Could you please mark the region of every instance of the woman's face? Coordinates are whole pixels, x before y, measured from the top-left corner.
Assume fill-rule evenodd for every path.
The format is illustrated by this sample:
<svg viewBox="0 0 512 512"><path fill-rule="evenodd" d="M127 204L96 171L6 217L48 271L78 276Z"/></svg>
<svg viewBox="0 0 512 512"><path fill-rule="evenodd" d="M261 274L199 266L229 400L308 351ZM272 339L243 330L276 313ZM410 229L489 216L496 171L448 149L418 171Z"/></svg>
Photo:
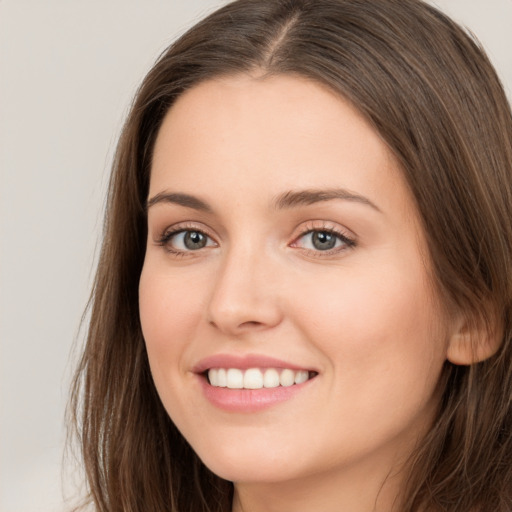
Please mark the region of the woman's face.
<svg viewBox="0 0 512 512"><path fill-rule="evenodd" d="M394 158L377 133L350 104L323 87L305 79L287 76L267 78L236 76L205 82L182 95L166 116L156 141L148 201L148 234L146 255L140 282L140 315L153 378L163 403L173 421L207 466L220 476L238 483L300 481L315 476L360 471L370 480L400 464L431 423L438 401L437 384L445 357L449 330L441 319L428 277L428 253L413 201Z"/></svg>

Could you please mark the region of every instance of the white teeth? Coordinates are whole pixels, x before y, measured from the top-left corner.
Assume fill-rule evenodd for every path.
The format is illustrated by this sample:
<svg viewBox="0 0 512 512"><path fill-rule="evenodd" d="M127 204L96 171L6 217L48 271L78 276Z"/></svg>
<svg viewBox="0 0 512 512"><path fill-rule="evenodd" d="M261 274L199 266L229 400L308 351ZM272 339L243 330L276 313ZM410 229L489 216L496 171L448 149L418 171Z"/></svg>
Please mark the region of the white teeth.
<svg viewBox="0 0 512 512"><path fill-rule="evenodd" d="M295 373L293 370L289 369L285 369L281 372L280 377L280 382L281 386L288 387L294 384L295 378Z"/></svg>
<svg viewBox="0 0 512 512"><path fill-rule="evenodd" d="M295 384L300 384L307 381L309 378L309 372L305 370L300 371L296 372L295 377Z"/></svg>
<svg viewBox="0 0 512 512"><path fill-rule="evenodd" d="M216 384L220 387L227 387L227 379L226 370L222 368L220 368L219 370L218 368L217 380L218 384Z"/></svg>
<svg viewBox="0 0 512 512"><path fill-rule="evenodd" d="M209 381L212 386L219 387L218 374L218 369L210 369L208 373L208 377Z"/></svg>
<svg viewBox="0 0 512 512"><path fill-rule="evenodd" d="M263 375L261 371L256 368L246 370L244 376L243 381L244 385L243 387L247 389L261 389L263 386Z"/></svg>
<svg viewBox="0 0 512 512"><path fill-rule="evenodd" d="M265 388L271 388L278 387L280 383L279 380L279 374L277 370L272 368L268 368L265 372L263 380L263 384Z"/></svg>
<svg viewBox="0 0 512 512"><path fill-rule="evenodd" d="M215 387L226 387L232 389L251 389L274 388L280 386L287 387L305 382L309 379L309 372L306 370L299 370L285 369L279 370L275 368L268 368L264 370L257 368L252 368L245 370L234 368L213 368L208 371L208 379L211 385Z"/></svg>
<svg viewBox="0 0 512 512"><path fill-rule="evenodd" d="M227 387L231 389L242 389L244 386L244 373L239 369L231 368L226 371L226 377Z"/></svg>

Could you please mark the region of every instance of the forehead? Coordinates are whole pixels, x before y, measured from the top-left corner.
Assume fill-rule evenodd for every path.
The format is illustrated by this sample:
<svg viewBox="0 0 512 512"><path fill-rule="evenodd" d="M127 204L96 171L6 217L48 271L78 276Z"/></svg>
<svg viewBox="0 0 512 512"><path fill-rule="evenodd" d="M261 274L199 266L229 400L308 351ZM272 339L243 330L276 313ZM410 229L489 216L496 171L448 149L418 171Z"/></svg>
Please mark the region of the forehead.
<svg viewBox="0 0 512 512"><path fill-rule="evenodd" d="M380 136L350 103L326 87L305 78L284 75L262 78L245 75L237 75L206 81L189 90L180 97L166 115L158 135L154 150L150 190L150 196L167 188L178 189L200 188L207 194L219 193L228 195L235 187L241 194L245 191L254 196L287 189L306 188L341 187L374 197L381 204L392 202L410 210L411 199L396 160Z"/></svg>

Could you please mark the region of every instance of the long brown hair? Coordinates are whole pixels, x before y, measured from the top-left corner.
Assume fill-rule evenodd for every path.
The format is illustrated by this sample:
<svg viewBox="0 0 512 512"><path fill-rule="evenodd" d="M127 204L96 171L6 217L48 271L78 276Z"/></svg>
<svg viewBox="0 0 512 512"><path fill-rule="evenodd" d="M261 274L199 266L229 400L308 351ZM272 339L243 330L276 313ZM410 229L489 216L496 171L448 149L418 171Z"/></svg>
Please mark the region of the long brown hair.
<svg viewBox="0 0 512 512"><path fill-rule="evenodd" d="M445 363L441 384L444 390L436 423L410 461L410 477L400 499L400 510L509 512L512 508L512 129L510 108L496 73L478 44L446 16L419 0L238 0L220 9L188 31L159 58L138 91L119 142L110 183L102 249L91 300L87 342L72 389L71 411L83 454L91 500L98 511L225 512L231 509L232 485L212 474L200 461L173 424L161 404L151 377L138 314L138 282L145 254L147 197L153 145L164 115L182 92L213 76L258 71L268 74L296 74L320 82L350 101L368 119L393 151L416 201L428 243L436 288L447 310L456 306L473 324L496 338L497 352L487 360L464 366Z"/></svg>

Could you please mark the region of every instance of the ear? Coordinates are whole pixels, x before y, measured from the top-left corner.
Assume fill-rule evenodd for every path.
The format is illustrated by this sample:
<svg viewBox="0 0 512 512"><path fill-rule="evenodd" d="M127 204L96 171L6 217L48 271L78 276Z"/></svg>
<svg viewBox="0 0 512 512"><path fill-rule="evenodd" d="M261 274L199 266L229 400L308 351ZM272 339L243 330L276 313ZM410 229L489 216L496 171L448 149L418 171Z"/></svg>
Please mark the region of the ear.
<svg viewBox="0 0 512 512"><path fill-rule="evenodd" d="M483 318L477 319L464 317L459 320L453 333L449 338L447 350L447 359L452 363L456 365L469 365L483 361L494 355L498 350L501 344L501 335L502 329L498 327L498 321L487 321Z"/></svg>

